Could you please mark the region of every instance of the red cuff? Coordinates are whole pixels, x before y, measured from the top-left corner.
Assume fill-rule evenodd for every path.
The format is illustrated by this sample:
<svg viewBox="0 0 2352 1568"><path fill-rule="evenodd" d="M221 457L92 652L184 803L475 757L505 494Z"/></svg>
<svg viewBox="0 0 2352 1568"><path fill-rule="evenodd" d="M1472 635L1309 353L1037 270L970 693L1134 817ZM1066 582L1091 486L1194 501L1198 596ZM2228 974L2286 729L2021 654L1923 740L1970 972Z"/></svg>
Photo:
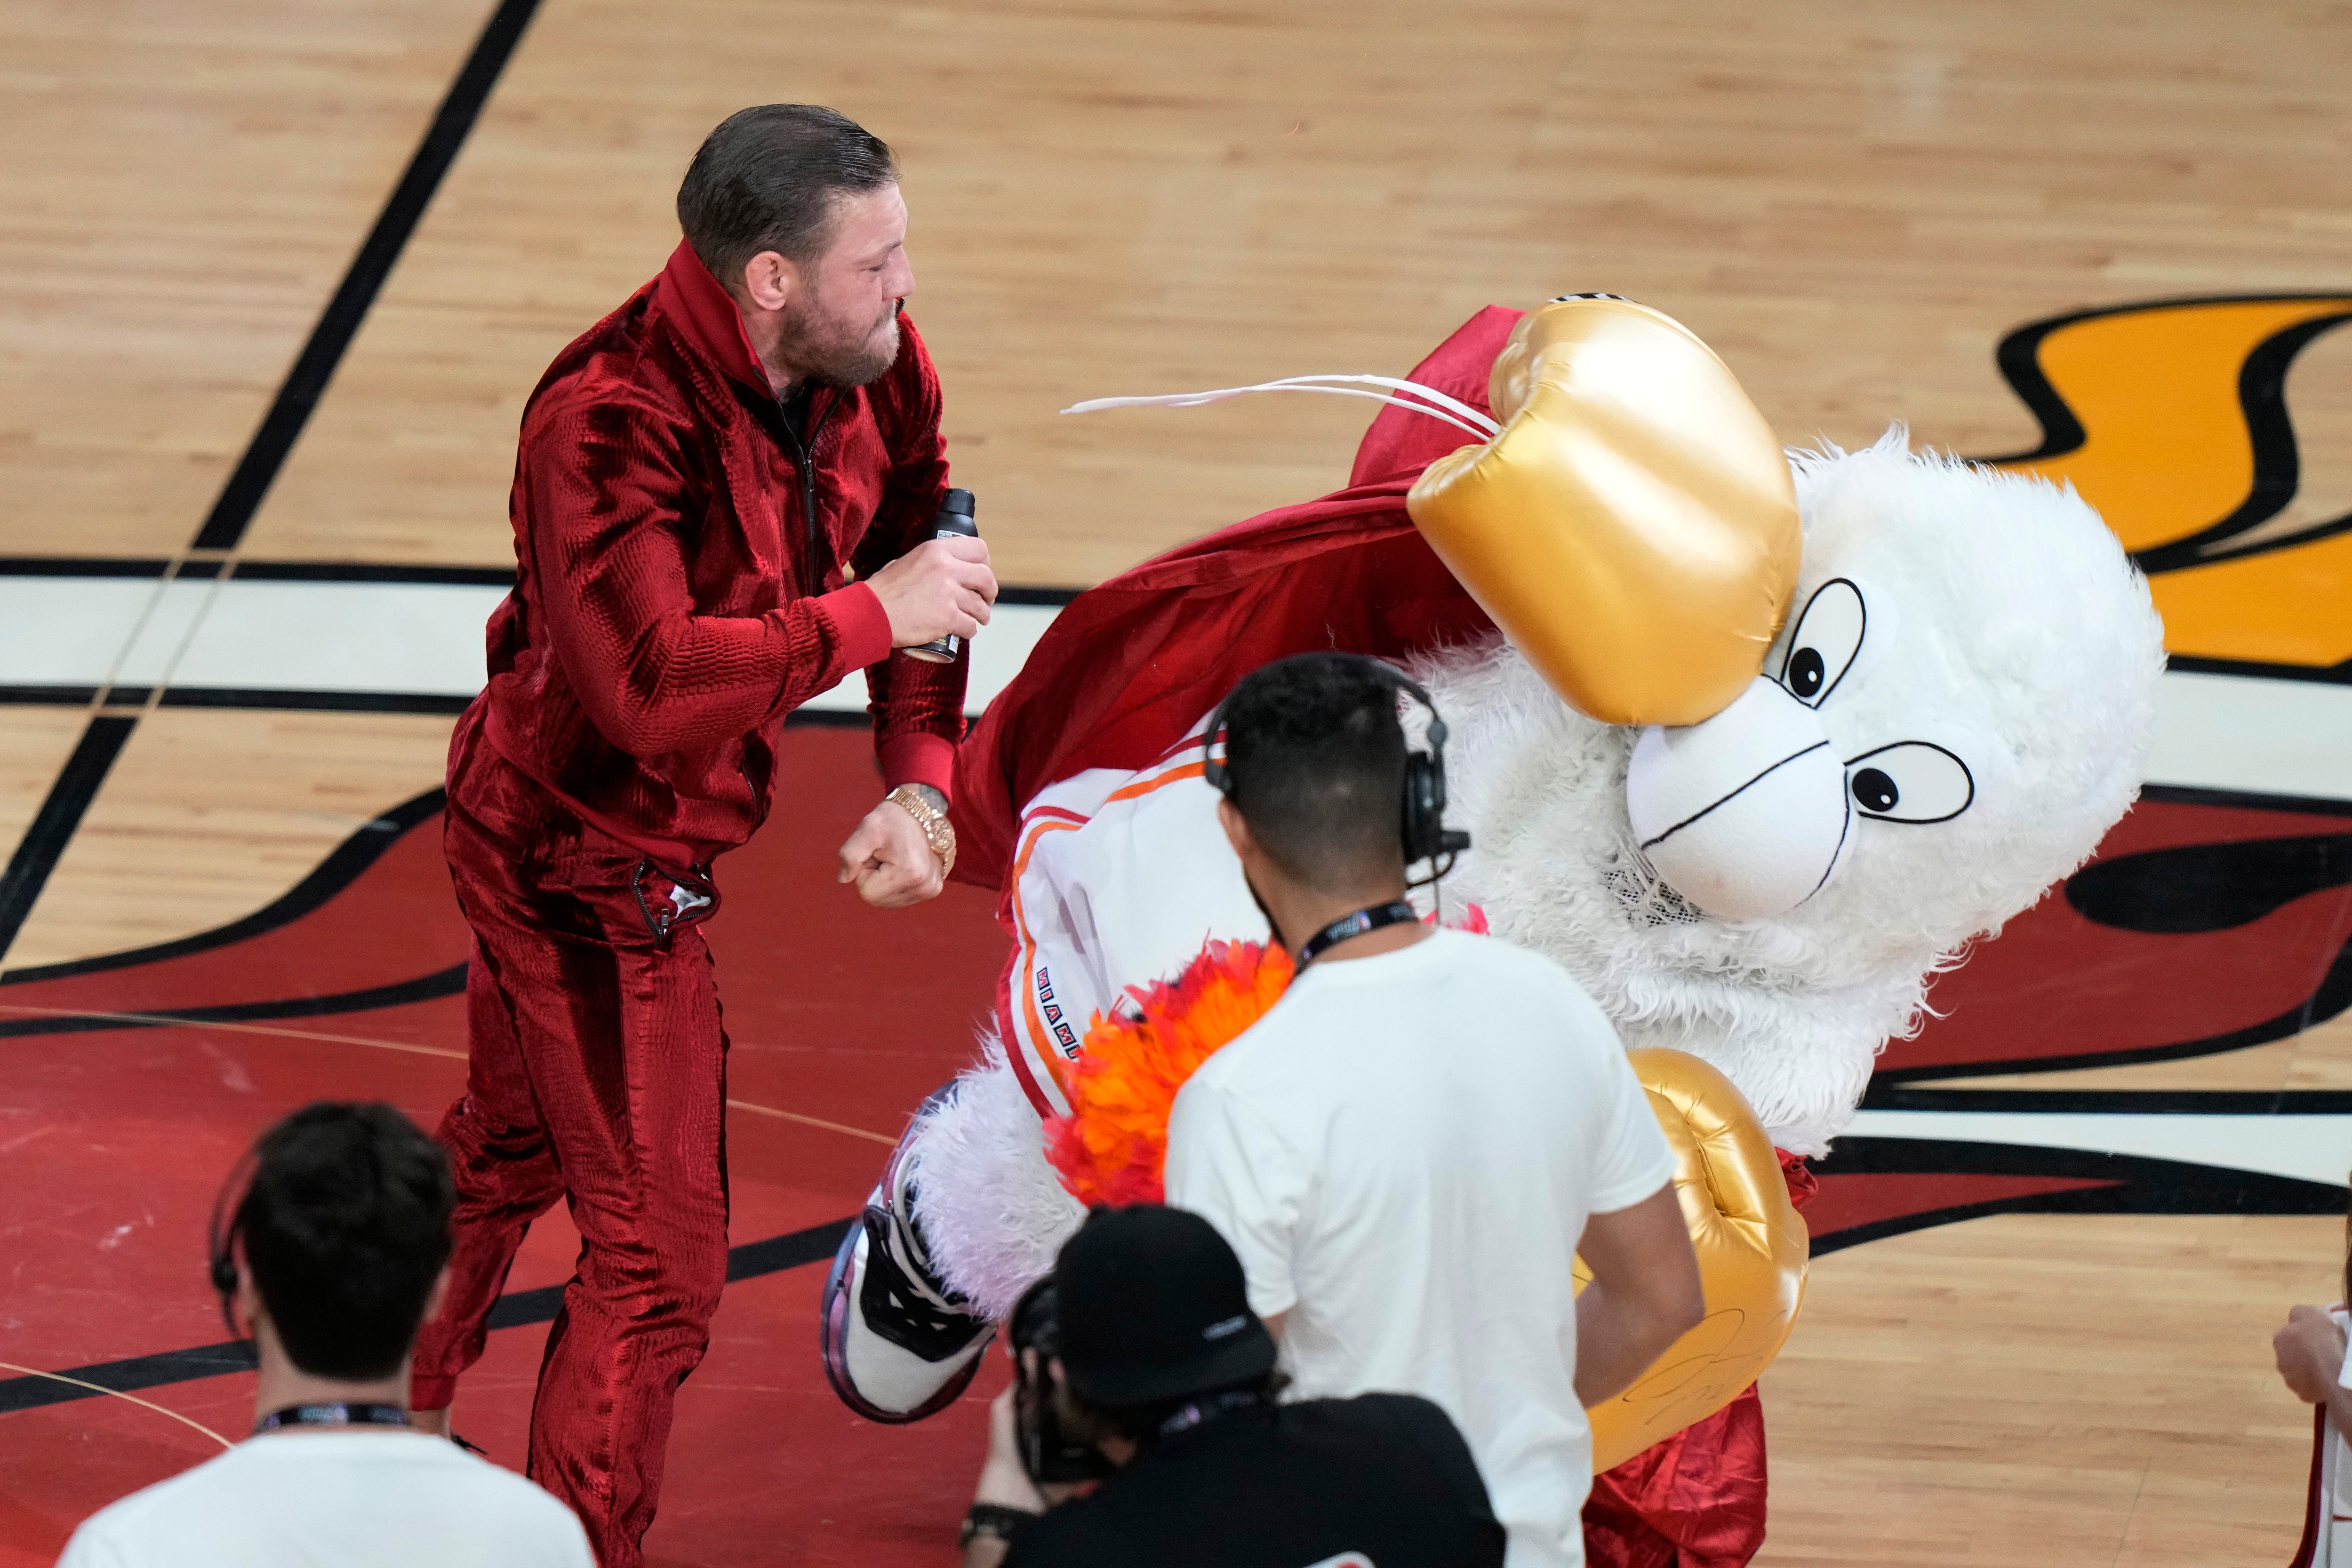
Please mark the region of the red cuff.
<svg viewBox="0 0 2352 1568"><path fill-rule="evenodd" d="M950 794L956 752L956 744L935 733L919 731L903 733L880 743L878 758L887 789L906 784L919 784L937 788L944 795Z"/></svg>
<svg viewBox="0 0 2352 1568"><path fill-rule="evenodd" d="M871 586L862 581L815 598L812 603L833 622L840 640L829 685L851 672L888 658L893 645L887 615Z"/></svg>

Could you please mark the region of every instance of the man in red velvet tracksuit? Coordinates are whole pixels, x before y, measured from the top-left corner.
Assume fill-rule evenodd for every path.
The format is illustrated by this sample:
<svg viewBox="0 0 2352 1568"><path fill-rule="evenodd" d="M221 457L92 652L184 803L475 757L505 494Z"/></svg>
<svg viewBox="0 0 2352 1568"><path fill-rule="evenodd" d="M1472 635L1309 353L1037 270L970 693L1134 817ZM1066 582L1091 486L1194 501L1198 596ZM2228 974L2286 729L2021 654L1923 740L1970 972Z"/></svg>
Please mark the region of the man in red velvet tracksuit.
<svg viewBox="0 0 2352 1568"><path fill-rule="evenodd" d="M655 1510L676 1389L702 1357L725 1277L728 1205L723 1139L726 1040L701 922L718 907L712 861L747 840L770 811L782 721L793 708L863 667L888 795L844 845L841 873L870 902L895 908L938 893L953 844L944 816L966 669L892 654L986 622L996 586L979 541L927 539L946 482L937 374L899 303L913 286L889 149L832 110L772 105L731 116L698 152L678 194L683 241L660 275L556 358L525 409L511 505L519 580L488 624L488 685L458 722L450 751L445 850L471 930L468 1087L440 1126L460 1192L447 1306L417 1343L412 1398L419 1425L446 1433L457 1376L482 1352L487 1318L528 1225L563 1198L584 1245L550 1335L532 1415L529 1475L577 1510L605 1568L635 1568Z"/></svg>

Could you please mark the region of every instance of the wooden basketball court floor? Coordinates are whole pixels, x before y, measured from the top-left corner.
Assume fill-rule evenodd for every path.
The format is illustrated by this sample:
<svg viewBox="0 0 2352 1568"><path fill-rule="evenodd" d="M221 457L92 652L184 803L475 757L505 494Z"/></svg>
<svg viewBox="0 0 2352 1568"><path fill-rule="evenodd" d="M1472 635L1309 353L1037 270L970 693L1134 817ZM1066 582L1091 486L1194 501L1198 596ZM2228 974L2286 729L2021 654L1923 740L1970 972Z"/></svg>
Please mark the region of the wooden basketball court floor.
<svg viewBox="0 0 2352 1568"><path fill-rule="evenodd" d="M429 1122L461 1081L457 929L435 832L442 750L511 560L503 507L517 413L547 359L661 265L678 172L709 125L747 102L829 101L890 139L904 157L920 322L944 374L951 456L1020 603L982 643L999 682L1061 595L1205 529L1339 486L1365 416L1335 399L1057 418L1071 400L1327 371L1402 372L1477 307L1606 288L1672 311L1719 349L1787 439L1864 442L1899 416L1918 440L2073 479L2149 566L2174 655L2149 795L2093 867L1937 988L1947 1017L1889 1054L1855 1131L1826 1163L1805 1315L1764 1388L1774 1479L1767 1563L2277 1564L2294 1549L2309 1424L2271 1374L2266 1335L2292 1301L2332 1298L2352 1131L2352 15L2315 4L1804 3L947 4L421 0L0 0L0 1562L45 1563L91 1509L213 1453L246 1419L251 1383L203 1289L200 1232L218 1178L260 1125L318 1095L387 1097ZM872 793L856 732L813 724L790 736L786 812L730 866L719 949L734 1037L735 1269L711 1357L683 1394L657 1563L947 1562L981 1441L974 1403L907 1432L860 1426L824 1393L811 1341L819 1267L912 1104L961 1062L999 951L979 893L887 917L833 886L828 854ZM536 1351L572 1244L552 1217L530 1243L458 1426L517 1465Z"/></svg>

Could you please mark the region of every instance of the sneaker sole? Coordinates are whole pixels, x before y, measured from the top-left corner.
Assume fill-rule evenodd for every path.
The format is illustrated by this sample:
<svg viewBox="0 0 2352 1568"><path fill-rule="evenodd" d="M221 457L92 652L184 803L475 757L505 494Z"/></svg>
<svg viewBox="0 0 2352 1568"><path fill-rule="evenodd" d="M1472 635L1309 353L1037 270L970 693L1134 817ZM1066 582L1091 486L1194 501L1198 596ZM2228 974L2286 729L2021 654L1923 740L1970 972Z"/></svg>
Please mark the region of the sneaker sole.
<svg viewBox="0 0 2352 1568"><path fill-rule="evenodd" d="M854 1413L877 1424L905 1425L923 1420L953 1404L975 1379L988 1344L994 1338L994 1326L989 1326L967 1361L932 1395L908 1411L893 1411L872 1404L857 1392L845 1363L848 1313L855 1310L856 1247L866 1231L862 1218L853 1222L837 1250L827 1277L819 1327L821 1354L827 1381L838 1398ZM878 1187L871 1202L878 1202L886 1189Z"/></svg>

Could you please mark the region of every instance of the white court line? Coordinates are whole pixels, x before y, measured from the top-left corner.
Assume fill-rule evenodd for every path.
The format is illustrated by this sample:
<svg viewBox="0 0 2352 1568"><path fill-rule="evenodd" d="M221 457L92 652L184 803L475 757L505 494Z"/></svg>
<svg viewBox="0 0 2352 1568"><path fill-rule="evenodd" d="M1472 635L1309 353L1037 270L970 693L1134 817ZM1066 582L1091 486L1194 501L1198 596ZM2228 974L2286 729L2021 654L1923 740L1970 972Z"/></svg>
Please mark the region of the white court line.
<svg viewBox="0 0 2352 1568"><path fill-rule="evenodd" d="M1058 606L998 605L993 610L992 621L972 642L966 700L967 711L976 715L1015 678L1034 647L1058 613ZM864 711L867 699L864 675L860 670L803 706L820 711Z"/></svg>
<svg viewBox="0 0 2352 1568"><path fill-rule="evenodd" d="M207 617L222 584L216 578L176 578L165 584L146 615L141 620L109 678L109 684L151 687L167 682L178 658Z"/></svg>
<svg viewBox="0 0 2352 1568"><path fill-rule="evenodd" d="M0 576L0 685L170 684L193 689L471 698L483 683L483 624L507 590L492 585L404 583L347 583L236 579L174 582L147 615L156 584L150 579ZM2147 774L2150 784L2278 795L2352 801L2352 685L2177 670L2164 676L2158 696L2158 730ZM975 643L967 708L976 713L1012 680L1058 611L1055 606L1003 605ZM856 675L806 704L816 711L856 712L866 705L862 675Z"/></svg>
<svg viewBox="0 0 2352 1568"><path fill-rule="evenodd" d="M2157 734L2148 766L2148 782L2210 789L2336 799L2352 798L2352 685L2252 678L2190 671L2169 671L2158 689Z"/></svg>
<svg viewBox="0 0 2352 1568"><path fill-rule="evenodd" d="M1951 1141L2141 1156L2255 1173L2343 1187L2352 1161L2352 1115L1921 1110L1864 1110L1858 1112L1843 1136Z"/></svg>
<svg viewBox="0 0 2352 1568"><path fill-rule="evenodd" d="M0 682L17 685L95 687L105 683L160 586L154 578L33 576L0 576Z"/></svg>
<svg viewBox="0 0 2352 1568"><path fill-rule="evenodd" d="M232 579L226 583L178 660L173 685L209 689L391 693L471 698L486 681L484 623L508 590L497 586L445 584L307 582Z"/></svg>

